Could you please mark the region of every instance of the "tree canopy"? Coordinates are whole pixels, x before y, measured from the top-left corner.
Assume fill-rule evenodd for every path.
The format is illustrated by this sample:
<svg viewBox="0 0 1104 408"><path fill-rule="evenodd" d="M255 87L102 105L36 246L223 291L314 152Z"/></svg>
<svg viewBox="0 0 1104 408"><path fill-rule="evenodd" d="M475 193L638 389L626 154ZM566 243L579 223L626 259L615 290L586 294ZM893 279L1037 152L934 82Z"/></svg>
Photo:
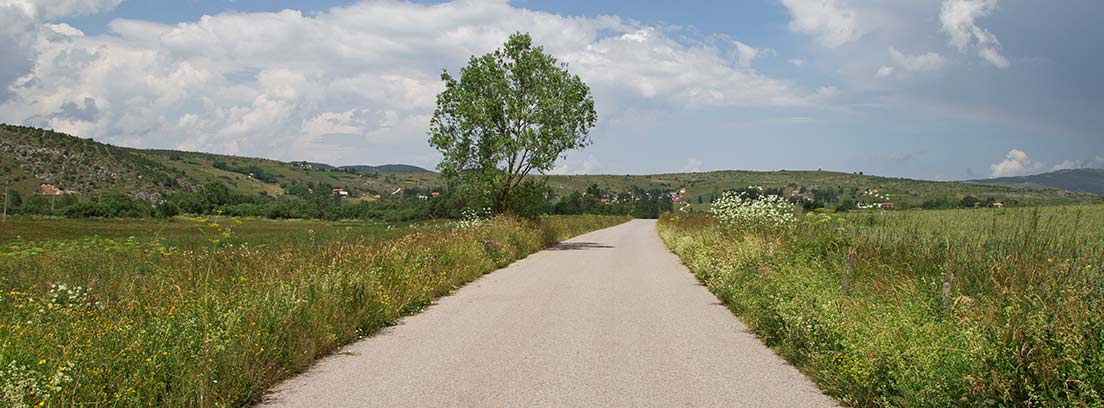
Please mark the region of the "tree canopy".
<svg viewBox="0 0 1104 408"><path fill-rule="evenodd" d="M543 174L553 169L556 162L569 150L583 148L590 144L589 130L595 126L597 115L590 89L579 77L568 72L566 64L559 63L539 46L535 46L529 34L516 33L510 36L504 47L479 57L472 57L456 79L446 71L441 74L446 89L437 96L437 106L429 128L430 144L443 153L443 161L437 166L444 177L473 197L481 197L501 212L510 211L512 192L534 171Z"/></svg>

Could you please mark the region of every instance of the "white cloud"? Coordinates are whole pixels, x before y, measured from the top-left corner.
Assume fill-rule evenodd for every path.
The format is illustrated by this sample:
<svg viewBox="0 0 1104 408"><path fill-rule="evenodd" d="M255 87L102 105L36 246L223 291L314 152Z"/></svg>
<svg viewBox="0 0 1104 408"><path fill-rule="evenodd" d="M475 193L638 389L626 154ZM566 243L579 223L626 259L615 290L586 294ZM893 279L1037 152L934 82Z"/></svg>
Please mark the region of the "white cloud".
<svg viewBox="0 0 1104 408"><path fill-rule="evenodd" d="M994 34L976 24L976 19L988 16L995 12L999 0L943 0L940 17L942 25L942 31L948 35L950 44L961 52L965 52L972 48L976 48L978 55L991 64L1002 69L1007 68L1011 65L1006 58L999 53L1000 42Z"/></svg>
<svg viewBox="0 0 1104 408"><path fill-rule="evenodd" d="M0 0L0 8L8 8L9 12L16 11L37 20L51 20L70 17L94 14L108 11L118 6L123 0Z"/></svg>
<svg viewBox="0 0 1104 408"><path fill-rule="evenodd" d="M686 173L697 173L701 172L702 161L696 158L688 158L687 163L681 170L681 172Z"/></svg>
<svg viewBox="0 0 1104 408"><path fill-rule="evenodd" d="M767 51L755 48L741 42L733 40L732 42L735 47L739 65L743 67L750 67L753 61Z"/></svg>
<svg viewBox="0 0 1104 408"><path fill-rule="evenodd" d="M588 154L585 159L580 160L572 158L560 161L554 169L549 174L564 175L595 174L599 174L607 169L607 165L600 160L593 154Z"/></svg>
<svg viewBox="0 0 1104 408"><path fill-rule="evenodd" d="M1004 69L1010 67L1010 62L1003 56L993 48L984 48L978 51L978 53L982 58L989 62L993 65L998 68Z"/></svg>
<svg viewBox="0 0 1104 408"><path fill-rule="evenodd" d="M894 63L905 70L911 72L920 72L935 71L940 69L944 66L946 61L942 55L932 52L914 55L907 55L891 47L889 50L889 54Z"/></svg>
<svg viewBox="0 0 1104 408"><path fill-rule="evenodd" d="M897 73L899 78L903 78L910 73L917 73L937 71L941 69L945 66L946 62L945 58L940 54L932 52L913 55L905 54L892 47L887 51L894 65L880 67L876 74L876 78L885 78Z"/></svg>
<svg viewBox="0 0 1104 408"><path fill-rule="evenodd" d="M0 121L44 126L116 143L347 163L388 160L398 151L410 158L426 154L425 131L440 84L441 67L455 73L468 57L492 51L521 26L593 88L602 119L627 109L690 109L721 106L762 107L813 106L832 96L763 75L750 67L753 61L770 51L727 39L720 41L613 17L577 18L517 8L504 1L459 0L432 5L387 1L367 1L306 16L294 9L271 13L223 13L173 25L122 19L111 21L108 34L87 36L70 26L32 23L37 29L26 39L32 63L10 78L9 97L0 96ZM119 2L100 1L67 8L36 7L34 13L89 13ZM87 101L96 109L75 116L61 107ZM367 148L380 143L394 146L387 149ZM336 138L355 145L335 146Z"/></svg>
<svg viewBox="0 0 1104 408"><path fill-rule="evenodd" d="M1086 163L1078 160L1066 160L1052 167L1052 171L1064 170L1085 168L1090 167Z"/></svg>
<svg viewBox="0 0 1104 408"><path fill-rule="evenodd" d="M991 177L1002 177L1021 176L1032 172L1036 172L1044 168L1045 164L1030 160L1029 156L1024 151L1017 149L1013 149L1007 153L1005 160L1001 162L990 165L992 172Z"/></svg>
<svg viewBox="0 0 1104 408"><path fill-rule="evenodd" d="M890 66L882 66L877 70L876 75L877 78L883 78L888 77L896 71L896 67Z"/></svg>
<svg viewBox="0 0 1104 408"><path fill-rule="evenodd" d="M802 59L792 59L788 61L793 65L800 67L806 65L807 63L808 62Z"/></svg>
<svg viewBox="0 0 1104 408"><path fill-rule="evenodd" d="M862 35L858 23L857 11L842 5L836 0L782 0L783 5L788 8L791 16L789 27L791 31L814 35L820 44L826 47L835 48L855 40Z"/></svg>
<svg viewBox="0 0 1104 408"><path fill-rule="evenodd" d="M1099 157L1089 160L1066 160L1054 166L1051 171L1075 169L1096 168L1104 168L1104 157Z"/></svg>

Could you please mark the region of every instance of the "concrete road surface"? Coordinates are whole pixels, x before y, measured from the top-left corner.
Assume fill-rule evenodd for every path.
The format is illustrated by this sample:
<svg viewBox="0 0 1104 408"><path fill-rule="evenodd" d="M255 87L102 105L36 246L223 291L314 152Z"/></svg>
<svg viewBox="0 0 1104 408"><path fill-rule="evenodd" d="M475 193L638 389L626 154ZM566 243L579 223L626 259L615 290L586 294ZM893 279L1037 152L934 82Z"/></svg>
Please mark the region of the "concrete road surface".
<svg viewBox="0 0 1104 408"><path fill-rule="evenodd" d="M824 407L837 405L799 372L758 341L664 246L655 232L655 221L637 220L619 226L579 236L477 280L422 312L375 336L345 347L342 352L319 361L311 370L276 387L262 405L301 407L608 407L722 407Z"/></svg>

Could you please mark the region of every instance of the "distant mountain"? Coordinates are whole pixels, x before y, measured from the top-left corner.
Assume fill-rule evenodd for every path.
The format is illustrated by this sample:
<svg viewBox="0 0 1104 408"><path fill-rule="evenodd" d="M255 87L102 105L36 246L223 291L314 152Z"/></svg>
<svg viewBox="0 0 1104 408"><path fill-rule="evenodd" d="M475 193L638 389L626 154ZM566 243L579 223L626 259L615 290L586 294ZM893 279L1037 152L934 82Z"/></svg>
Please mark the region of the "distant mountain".
<svg viewBox="0 0 1104 408"><path fill-rule="evenodd" d="M417 166L401 164L387 164L378 166L363 165L341 166L338 169L361 173L434 173L431 171Z"/></svg>
<svg viewBox="0 0 1104 408"><path fill-rule="evenodd" d="M1015 177L1006 177L966 181L970 183L1005 186L1031 189L1054 189L1097 194L1104 194L1104 169L1087 169L1080 169L1060 170L1036 175Z"/></svg>

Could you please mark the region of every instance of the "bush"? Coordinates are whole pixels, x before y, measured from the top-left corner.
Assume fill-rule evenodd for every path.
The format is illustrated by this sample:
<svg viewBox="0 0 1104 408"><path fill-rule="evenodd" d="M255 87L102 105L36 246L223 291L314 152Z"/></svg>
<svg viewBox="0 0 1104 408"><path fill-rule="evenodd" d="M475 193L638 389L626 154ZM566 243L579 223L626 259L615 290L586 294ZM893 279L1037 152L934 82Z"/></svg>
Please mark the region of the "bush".
<svg viewBox="0 0 1104 408"><path fill-rule="evenodd" d="M726 192L712 204L710 211L721 221L731 226L735 226L751 228L762 227L786 227L792 225L796 219L794 215L794 206L779 195L768 195L752 198L745 193Z"/></svg>
<svg viewBox="0 0 1104 408"><path fill-rule="evenodd" d="M180 210L178 206L171 202L165 202L155 207L155 216L159 218L171 218L176 216L180 214Z"/></svg>

